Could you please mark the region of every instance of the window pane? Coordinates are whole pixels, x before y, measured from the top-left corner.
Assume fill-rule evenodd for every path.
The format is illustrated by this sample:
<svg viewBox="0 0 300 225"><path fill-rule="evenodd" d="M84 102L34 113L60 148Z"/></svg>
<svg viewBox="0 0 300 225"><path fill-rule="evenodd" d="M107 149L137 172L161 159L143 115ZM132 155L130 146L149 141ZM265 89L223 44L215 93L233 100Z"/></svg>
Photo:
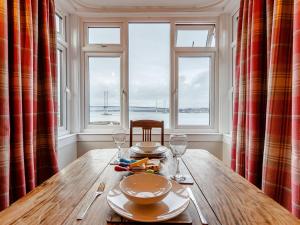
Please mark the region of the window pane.
<svg viewBox="0 0 300 225"><path fill-rule="evenodd" d="M213 33L211 44L212 45L208 47L215 47L215 46L216 42L215 44L216 39L215 41L215 35Z"/></svg>
<svg viewBox="0 0 300 225"><path fill-rule="evenodd" d="M61 80L62 78L62 51L58 49L57 50L57 112L58 112L57 116L58 126L63 126L62 118L63 112L63 110L62 105L63 105L61 92L62 86L61 88L62 84Z"/></svg>
<svg viewBox="0 0 300 225"><path fill-rule="evenodd" d="M107 125L120 125L120 57L89 57L89 74L90 96L90 102L89 106L90 112L90 124Z"/></svg>
<svg viewBox="0 0 300 225"><path fill-rule="evenodd" d="M208 30L177 30L177 40L176 47L206 47L207 43L208 34Z"/></svg>
<svg viewBox="0 0 300 225"><path fill-rule="evenodd" d="M116 27L89 27L88 30L88 43L91 44L120 44L120 28Z"/></svg>
<svg viewBox="0 0 300 225"><path fill-rule="evenodd" d="M137 24L129 24L129 88L130 92L129 97L129 116L130 120L145 119L164 120L165 124L165 127L169 127L169 91L170 69L170 25L165 23L149 23L145 24L139 23Z"/></svg>
<svg viewBox="0 0 300 225"><path fill-rule="evenodd" d="M60 34L62 34L62 19L57 13L55 19L56 17L56 32Z"/></svg>
<svg viewBox="0 0 300 225"><path fill-rule="evenodd" d="M210 112L209 105L210 93L209 89L210 71L210 57L179 57L178 62L179 77L178 80L179 84L178 97L178 125L210 125L209 110Z"/></svg>

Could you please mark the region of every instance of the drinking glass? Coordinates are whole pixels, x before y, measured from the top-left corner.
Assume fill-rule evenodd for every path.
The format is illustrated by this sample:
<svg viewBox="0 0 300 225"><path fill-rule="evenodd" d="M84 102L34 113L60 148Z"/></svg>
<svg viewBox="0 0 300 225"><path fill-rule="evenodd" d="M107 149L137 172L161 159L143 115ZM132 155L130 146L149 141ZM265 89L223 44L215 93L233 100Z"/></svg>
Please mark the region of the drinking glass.
<svg viewBox="0 0 300 225"><path fill-rule="evenodd" d="M126 142L126 131L123 129L117 129L119 130L114 130L112 136L114 142L118 149L117 160L118 161L120 160L121 156L122 147Z"/></svg>
<svg viewBox="0 0 300 225"><path fill-rule="evenodd" d="M171 134L170 137L170 142L169 140L170 147L174 158L175 156L176 160L176 174L172 178L177 181L184 181L186 178L180 173L180 169L179 166L180 160L183 154L186 152L188 140L187 142L187 135L183 134Z"/></svg>

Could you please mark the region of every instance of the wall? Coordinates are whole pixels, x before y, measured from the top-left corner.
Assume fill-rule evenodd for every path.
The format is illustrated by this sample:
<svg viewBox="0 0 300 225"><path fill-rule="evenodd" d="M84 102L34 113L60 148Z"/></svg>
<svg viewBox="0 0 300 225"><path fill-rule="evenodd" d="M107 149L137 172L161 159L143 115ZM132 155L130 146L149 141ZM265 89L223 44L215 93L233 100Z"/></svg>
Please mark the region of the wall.
<svg viewBox="0 0 300 225"><path fill-rule="evenodd" d="M58 138L58 151L57 149L58 163L59 169L61 169L63 168L72 162L77 159L77 135L73 134L69 135L67 135Z"/></svg>
<svg viewBox="0 0 300 225"><path fill-rule="evenodd" d="M111 134L73 134L59 137L58 142L58 161L59 169L63 168L87 152L93 149L114 148L116 147L112 141ZM207 150L216 157L224 162L224 164L230 167L231 159L231 135L211 134L189 134L189 144L188 148L193 149L203 149ZM168 141L169 135L165 135L165 143L168 147ZM159 136L154 134L154 141L159 141ZM138 141L139 137L136 135L132 138ZM128 145L124 147L128 147Z"/></svg>
<svg viewBox="0 0 300 225"><path fill-rule="evenodd" d="M227 165L229 168L231 164L231 136L229 135L223 135L223 139L222 156L222 160L226 166Z"/></svg>
<svg viewBox="0 0 300 225"><path fill-rule="evenodd" d="M189 140L189 144L188 148L195 149L205 149L217 157L222 161L223 154L222 147L223 143L221 134L189 134L188 136ZM103 135L95 134L85 134L81 133L83 134L78 134L77 141L77 153L79 158L81 156L90 150L94 149L109 148L113 148L115 147L110 134L101 134ZM153 141L159 141L159 135L154 135ZM169 135L165 135L165 144L168 145L168 141ZM139 140L139 137L135 136L134 135L133 140Z"/></svg>

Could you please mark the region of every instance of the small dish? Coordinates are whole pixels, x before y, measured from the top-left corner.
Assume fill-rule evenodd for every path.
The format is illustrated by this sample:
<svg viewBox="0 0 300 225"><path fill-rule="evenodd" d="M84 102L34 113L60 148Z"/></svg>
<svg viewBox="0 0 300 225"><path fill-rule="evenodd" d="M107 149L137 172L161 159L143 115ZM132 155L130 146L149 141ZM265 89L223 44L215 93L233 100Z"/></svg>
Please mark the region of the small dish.
<svg viewBox="0 0 300 225"><path fill-rule="evenodd" d="M136 143L136 146L140 148L140 149L146 153L150 153L154 151L159 147L161 146L161 144L156 142L138 142L140 143Z"/></svg>
<svg viewBox="0 0 300 225"><path fill-rule="evenodd" d="M160 201L166 197L172 188L172 183L166 178L162 176L153 174L149 174L141 173L142 174L137 174L129 176L122 180L119 185L122 192L128 199L137 204L146 205L156 203Z"/></svg>

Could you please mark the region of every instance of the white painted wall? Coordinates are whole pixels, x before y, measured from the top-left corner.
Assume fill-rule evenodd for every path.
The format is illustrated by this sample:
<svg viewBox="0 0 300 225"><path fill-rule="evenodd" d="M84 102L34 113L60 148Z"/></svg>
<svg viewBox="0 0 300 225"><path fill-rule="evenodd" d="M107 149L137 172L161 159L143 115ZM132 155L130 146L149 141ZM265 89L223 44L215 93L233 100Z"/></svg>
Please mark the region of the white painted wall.
<svg viewBox="0 0 300 225"><path fill-rule="evenodd" d="M110 134L71 134L59 138L58 143L58 161L59 169L63 168L81 156L89 151L94 149L115 148L115 146L113 142ZM208 151L215 156L221 160L229 167L231 162L231 135L211 134L188 134L189 144L188 148L193 149L204 149ZM169 135L165 135L165 145L168 146L168 141ZM159 142L159 135L155 135L153 140ZM135 135L133 140L139 141L139 137ZM124 147L128 147L128 145Z"/></svg>
<svg viewBox="0 0 300 225"><path fill-rule="evenodd" d="M207 150L221 160L222 160L223 154L222 147L223 143L222 134L188 134L189 144L188 148L193 149L203 149ZM78 158L90 150L94 149L111 148L115 147L110 134L86 134L78 134L77 141L77 150ZM165 145L168 146L168 141L169 135L165 135ZM154 135L153 140L159 142L159 135ZM139 138L136 134L132 139L139 141L140 136ZM128 147L128 143L127 145L126 147Z"/></svg>
<svg viewBox="0 0 300 225"><path fill-rule="evenodd" d="M229 135L223 135L223 139L222 154L222 160L226 166L227 165L229 168L231 165L231 136Z"/></svg>
<svg viewBox="0 0 300 225"><path fill-rule="evenodd" d="M60 170L72 162L77 159L77 135L73 134L69 135L67 135L58 138L58 148L57 152L58 160L58 166Z"/></svg>

